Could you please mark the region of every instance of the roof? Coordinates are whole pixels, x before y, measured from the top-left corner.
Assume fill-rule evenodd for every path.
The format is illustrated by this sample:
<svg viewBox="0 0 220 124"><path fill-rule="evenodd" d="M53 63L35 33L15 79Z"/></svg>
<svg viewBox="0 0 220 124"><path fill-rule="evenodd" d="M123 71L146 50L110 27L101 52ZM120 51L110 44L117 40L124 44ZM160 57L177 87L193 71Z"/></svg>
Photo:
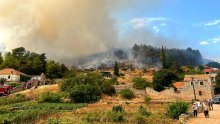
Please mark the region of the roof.
<svg viewBox="0 0 220 124"><path fill-rule="evenodd" d="M177 82L173 83L173 86L177 88L177 89L181 89L184 85L184 82Z"/></svg>
<svg viewBox="0 0 220 124"><path fill-rule="evenodd" d="M0 70L0 75L10 75L8 74L20 75L27 76L27 75L21 72L11 68L6 68L2 70Z"/></svg>
<svg viewBox="0 0 220 124"><path fill-rule="evenodd" d="M203 74L198 74L194 75L185 75L184 80L185 81L192 81L192 77L193 79L194 80L209 80L211 77L211 75Z"/></svg>
<svg viewBox="0 0 220 124"><path fill-rule="evenodd" d="M204 72L212 72L214 70L210 68L206 68L205 70L204 68Z"/></svg>

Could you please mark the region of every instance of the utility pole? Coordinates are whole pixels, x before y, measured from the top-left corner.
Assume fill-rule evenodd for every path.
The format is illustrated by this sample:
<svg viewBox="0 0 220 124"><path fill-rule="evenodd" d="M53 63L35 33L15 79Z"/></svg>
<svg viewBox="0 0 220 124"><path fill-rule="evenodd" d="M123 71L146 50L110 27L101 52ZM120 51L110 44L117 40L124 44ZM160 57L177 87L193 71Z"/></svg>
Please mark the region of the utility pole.
<svg viewBox="0 0 220 124"><path fill-rule="evenodd" d="M194 96L194 101L196 101L196 96L194 84L193 79L193 77L191 77L192 79L193 90Z"/></svg>

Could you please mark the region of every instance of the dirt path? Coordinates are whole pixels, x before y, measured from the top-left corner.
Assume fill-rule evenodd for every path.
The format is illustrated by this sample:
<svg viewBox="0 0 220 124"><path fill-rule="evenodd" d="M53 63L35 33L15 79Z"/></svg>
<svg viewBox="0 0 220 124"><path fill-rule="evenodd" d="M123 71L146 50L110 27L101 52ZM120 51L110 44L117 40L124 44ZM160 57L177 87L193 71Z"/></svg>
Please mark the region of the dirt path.
<svg viewBox="0 0 220 124"><path fill-rule="evenodd" d="M209 118L205 118L203 113L199 113L198 116L198 118L193 118L188 121L187 124L220 124L220 105L218 104L214 104L214 110L210 111L209 112Z"/></svg>

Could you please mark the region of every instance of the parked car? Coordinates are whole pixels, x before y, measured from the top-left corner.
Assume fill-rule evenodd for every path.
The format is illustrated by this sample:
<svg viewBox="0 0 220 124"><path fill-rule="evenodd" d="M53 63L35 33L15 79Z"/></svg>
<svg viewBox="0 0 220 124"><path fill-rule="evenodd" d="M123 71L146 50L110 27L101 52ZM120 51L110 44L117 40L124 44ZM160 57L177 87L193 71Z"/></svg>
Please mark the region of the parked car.
<svg viewBox="0 0 220 124"><path fill-rule="evenodd" d="M220 103L220 96L217 96L213 98L213 103L218 104Z"/></svg>
<svg viewBox="0 0 220 124"><path fill-rule="evenodd" d="M12 86L5 84L1 85L0 86L0 96L7 95L11 94L12 92Z"/></svg>

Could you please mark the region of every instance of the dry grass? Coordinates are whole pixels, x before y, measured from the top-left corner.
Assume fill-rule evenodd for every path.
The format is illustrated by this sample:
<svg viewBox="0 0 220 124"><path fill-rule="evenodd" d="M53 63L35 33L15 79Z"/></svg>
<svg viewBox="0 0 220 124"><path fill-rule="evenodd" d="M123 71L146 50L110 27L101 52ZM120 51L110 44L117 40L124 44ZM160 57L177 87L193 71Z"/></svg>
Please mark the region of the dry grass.
<svg viewBox="0 0 220 124"><path fill-rule="evenodd" d="M51 92L59 92L59 88L58 84L53 84L55 85L48 85L40 86L35 89L30 89L15 93L16 94L22 94L26 96L27 98L32 99L37 98L37 95L38 97L40 93L41 95L42 93L50 91Z"/></svg>

